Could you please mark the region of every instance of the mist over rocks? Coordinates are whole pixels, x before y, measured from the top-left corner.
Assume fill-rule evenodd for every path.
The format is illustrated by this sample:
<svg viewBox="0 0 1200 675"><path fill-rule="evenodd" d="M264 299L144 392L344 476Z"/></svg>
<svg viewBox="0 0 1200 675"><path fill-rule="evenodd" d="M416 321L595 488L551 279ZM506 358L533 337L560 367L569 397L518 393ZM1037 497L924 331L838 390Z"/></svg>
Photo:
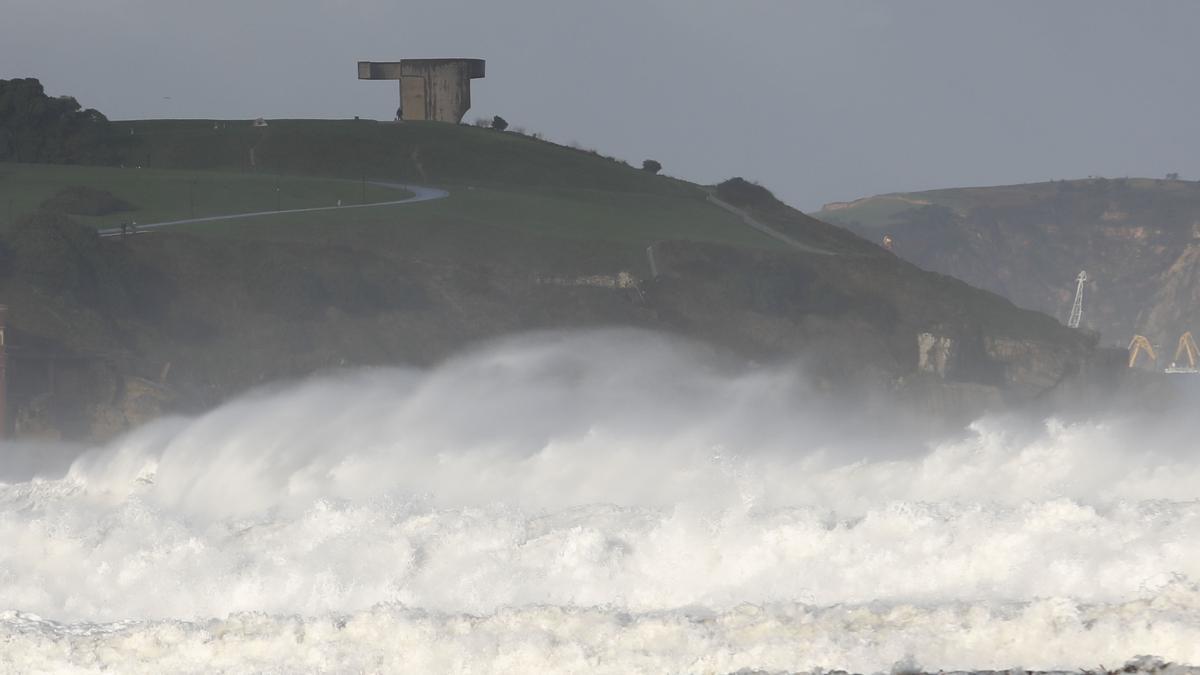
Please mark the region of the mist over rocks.
<svg viewBox="0 0 1200 675"><path fill-rule="evenodd" d="M406 486L411 493L476 504L513 500L537 508L606 501L632 505L663 505L703 491L711 499L731 492L727 471L740 475L755 467L755 484L778 487L777 502L851 505L847 499L946 497L957 494L982 459L992 463L987 471L1010 471L1015 482L1000 499L1088 496L1088 491L1066 491L1051 481L1066 476L1044 470L1027 475L1022 462L1042 452L1065 458L1060 442L1092 463L1089 472L1071 481L1094 489L1107 480L1107 495L1147 498L1173 486L1124 463L1127 442L1155 440L1139 468L1185 461L1186 437L1196 426L1187 416L1161 425L1158 416L1136 414L1080 424L1015 414L982 419L950 435L884 396L871 397L869 388L851 399L818 388L802 362L750 364L699 343L640 329L532 333L489 342L428 369L377 368L343 371L290 384L273 384L197 417L162 419L81 456L66 476L121 495L139 487L138 476L153 477L151 492L175 506L224 515L283 505L287 498L360 497ZM837 468L843 461L891 461L884 470L912 472L904 482L880 484L866 496L850 482L866 477L867 466L848 474ZM804 480L819 468L850 481L818 497L789 495L788 480ZM952 471L963 479L947 483L938 470ZM1027 453L1010 458L1007 448L1026 447ZM968 445L975 453L957 456Z"/></svg>

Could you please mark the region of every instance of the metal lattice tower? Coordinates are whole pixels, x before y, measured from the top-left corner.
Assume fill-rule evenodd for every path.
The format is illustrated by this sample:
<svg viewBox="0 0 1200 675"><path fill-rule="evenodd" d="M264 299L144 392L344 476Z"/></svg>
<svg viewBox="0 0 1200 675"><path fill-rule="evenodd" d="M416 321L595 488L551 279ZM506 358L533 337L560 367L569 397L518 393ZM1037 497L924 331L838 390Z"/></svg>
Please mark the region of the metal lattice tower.
<svg viewBox="0 0 1200 675"><path fill-rule="evenodd" d="M1074 301L1068 322L1068 327L1075 328L1079 328L1082 319L1083 299L1084 286L1088 279L1086 271L1081 271L1077 277L1077 289Z"/></svg>

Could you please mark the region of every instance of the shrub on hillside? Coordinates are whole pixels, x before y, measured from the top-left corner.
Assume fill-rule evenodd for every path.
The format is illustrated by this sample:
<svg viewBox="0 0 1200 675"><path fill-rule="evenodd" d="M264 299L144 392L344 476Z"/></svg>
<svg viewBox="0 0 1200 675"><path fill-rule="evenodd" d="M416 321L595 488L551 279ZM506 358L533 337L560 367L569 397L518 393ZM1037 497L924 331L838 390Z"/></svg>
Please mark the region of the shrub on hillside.
<svg viewBox="0 0 1200 675"><path fill-rule="evenodd" d="M64 294L74 296L79 299L89 299L96 287L98 278L97 269L101 256L99 239L96 230L78 224L64 214L48 211L40 211L18 218L6 239L11 273L21 280L55 295Z"/></svg>
<svg viewBox="0 0 1200 675"><path fill-rule="evenodd" d="M78 224L64 214L50 211L38 211L17 219L12 229L4 236L5 270L15 283L34 288L47 295L68 299L84 305L101 306L119 310L142 304L135 296L140 295L137 269L131 264L125 247L103 247L96 229Z"/></svg>
<svg viewBox="0 0 1200 675"><path fill-rule="evenodd" d="M662 169L662 164L656 160L650 159L645 159L642 164L642 170L652 174L658 174Z"/></svg>
<svg viewBox="0 0 1200 675"><path fill-rule="evenodd" d="M46 210L59 212L72 215L93 216L99 216L132 210L133 206L127 202L106 191L84 186L67 186L42 202L41 207Z"/></svg>
<svg viewBox="0 0 1200 675"><path fill-rule="evenodd" d="M509 123L503 118L499 116L494 116L492 120L491 127L494 130L500 131L504 131L509 128Z"/></svg>
<svg viewBox="0 0 1200 675"><path fill-rule="evenodd" d="M61 212L39 211L18 218L0 241L0 270L8 287L18 286L42 296L49 304L61 309L72 306L99 309L114 317L137 316L160 322L170 307L173 290L170 282L157 271L141 262L131 248L115 242L103 242L94 228L81 225Z"/></svg>
<svg viewBox="0 0 1200 675"><path fill-rule="evenodd" d="M739 177L734 177L718 185L716 191L719 198L729 203L742 208L754 208L771 210L784 208L784 204L777 199L769 190L762 186Z"/></svg>

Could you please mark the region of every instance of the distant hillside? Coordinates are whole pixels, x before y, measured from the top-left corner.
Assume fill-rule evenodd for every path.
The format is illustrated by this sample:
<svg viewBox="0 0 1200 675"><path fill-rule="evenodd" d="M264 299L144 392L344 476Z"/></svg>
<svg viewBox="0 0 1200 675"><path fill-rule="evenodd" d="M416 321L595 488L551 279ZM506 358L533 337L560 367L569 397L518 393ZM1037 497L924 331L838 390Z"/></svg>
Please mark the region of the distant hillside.
<svg viewBox="0 0 1200 675"><path fill-rule="evenodd" d="M953 189L886 195L826 206L816 217L843 226L877 243L886 234L893 236L896 254L928 270L948 274L1008 297L1020 306L1043 311L1066 321L1072 304L1078 271L1086 270L1091 280L1085 288L1084 326L1099 331L1105 344L1125 344L1134 333L1146 334L1171 353L1181 332L1200 328L1200 183L1172 180L1130 179L1091 179L1008 186Z"/></svg>

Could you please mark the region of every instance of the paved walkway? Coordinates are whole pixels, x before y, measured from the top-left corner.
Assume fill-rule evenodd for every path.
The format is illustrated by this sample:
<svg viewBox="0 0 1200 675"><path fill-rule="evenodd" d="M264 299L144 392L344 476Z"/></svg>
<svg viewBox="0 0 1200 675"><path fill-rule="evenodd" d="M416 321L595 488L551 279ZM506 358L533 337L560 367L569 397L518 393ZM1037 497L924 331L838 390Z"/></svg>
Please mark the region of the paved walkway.
<svg viewBox="0 0 1200 675"><path fill-rule="evenodd" d="M158 222L137 225L137 234L155 229L177 225L218 221L276 215L328 211L339 211L351 209L392 206L444 199L450 195L447 191L435 188L406 184L370 181L369 184L382 187L406 190L413 193L413 196L400 200L338 206L315 207L230 214ZM120 227L98 230L101 237L122 236Z"/></svg>
<svg viewBox="0 0 1200 675"><path fill-rule="evenodd" d="M838 253L806 244L757 220L747 211L722 200L711 194L707 196L709 202L741 218L746 224L771 237L802 251L820 255L838 255Z"/></svg>

